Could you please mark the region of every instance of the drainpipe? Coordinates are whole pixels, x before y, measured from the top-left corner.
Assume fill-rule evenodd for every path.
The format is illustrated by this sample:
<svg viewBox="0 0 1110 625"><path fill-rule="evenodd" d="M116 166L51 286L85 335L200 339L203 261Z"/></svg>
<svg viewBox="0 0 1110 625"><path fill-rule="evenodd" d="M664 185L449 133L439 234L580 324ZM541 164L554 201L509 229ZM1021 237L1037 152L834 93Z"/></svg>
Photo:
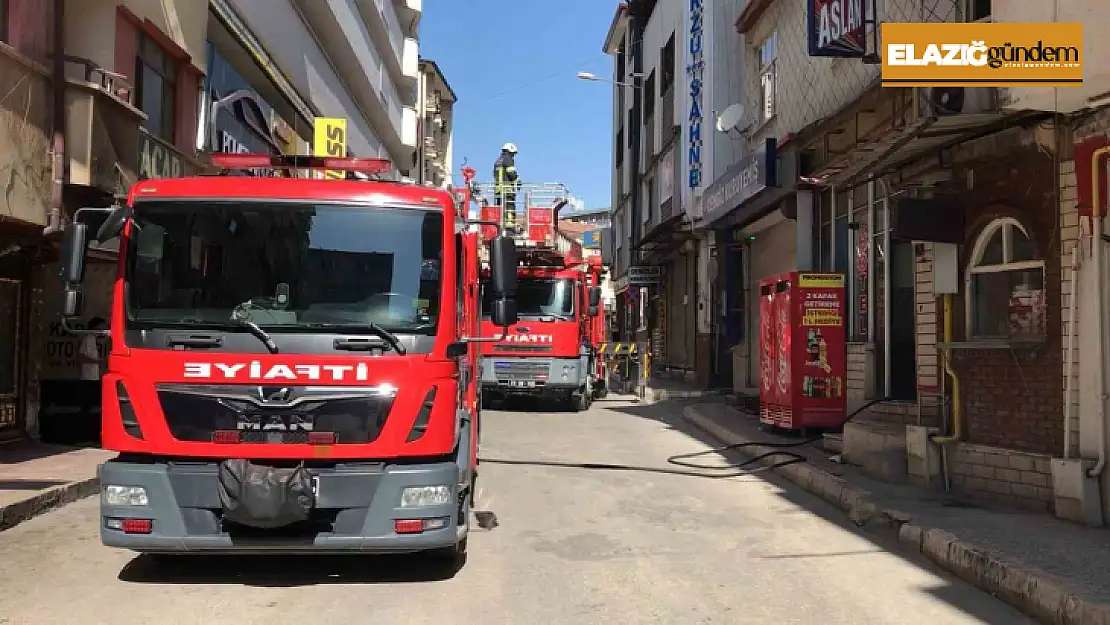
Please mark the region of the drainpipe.
<svg viewBox="0 0 1110 625"><path fill-rule="evenodd" d="M1080 257L1079 253L1082 241L1081 235L1073 247L1071 266L1071 289L1069 311L1069 335L1065 353L1065 394L1064 417L1064 447L1062 456L1065 460L1070 458L1072 410L1073 403L1071 399L1073 387L1073 379L1074 367L1073 362L1077 337L1076 329L1078 304L1078 291L1077 286L1080 263Z"/></svg>
<svg viewBox="0 0 1110 625"><path fill-rule="evenodd" d="M42 232L43 236L50 235L61 230L63 209L63 193L67 175L68 158L65 140L66 121L65 100L66 83L65 78L65 63L64 0L55 0L53 8L54 17L53 30L53 66L52 77L53 99L52 142L52 178L51 209L48 215L47 225Z"/></svg>
<svg viewBox="0 0 1110 625"><path fill-rule="evenodd" d="M1094 265L1096 288L1098 292L1097 307L1097 314L1099 334L1097 355L1098 369L1097 381L1098 409L1099 420L1104 430L1098 441L1098 462L1087 475L1095 479L1101 476L1107 464L1106 421L1106 410L1107 391L1105 382L1106 330L1105 318L1106 306L1106 290L1104 286L1103 247L1106 243L1102 240L1103 224L1103 209L1100 197L1100 178L1098 169L1103 157L1110 155L1110 145L1096 150L1091 157L1092 183L1092 261Z"/></svg>

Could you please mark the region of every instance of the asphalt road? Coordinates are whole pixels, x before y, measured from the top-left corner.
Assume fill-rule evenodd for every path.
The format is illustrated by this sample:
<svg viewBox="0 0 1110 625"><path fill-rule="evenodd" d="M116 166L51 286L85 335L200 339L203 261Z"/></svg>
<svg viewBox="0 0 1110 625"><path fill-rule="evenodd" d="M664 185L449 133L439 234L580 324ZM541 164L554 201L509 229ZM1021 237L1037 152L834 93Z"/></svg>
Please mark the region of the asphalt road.
<svg viewBox="0 0 1110 625"><path fill-rule="evenodd" d="M754 477L710 479L645 471L629 472L489 463L483 466L481 503L499 517L497 529L472 532L468 562L457 572L438 570L409 558L197 559L166 573L141 556L100 546L97 535L97 501L92 497L0 534L0 623L9 624L316 624L380 623L384 625L457 624L740 624L905 625L1024 624L1032 622L986 594L891 552L838 523L840 512L783 482ZM617 462L662 469L668 455L704 448L665 404L647 408L608 399L584 414L527 411L485 413L483 457L530 461Z"/></svg>

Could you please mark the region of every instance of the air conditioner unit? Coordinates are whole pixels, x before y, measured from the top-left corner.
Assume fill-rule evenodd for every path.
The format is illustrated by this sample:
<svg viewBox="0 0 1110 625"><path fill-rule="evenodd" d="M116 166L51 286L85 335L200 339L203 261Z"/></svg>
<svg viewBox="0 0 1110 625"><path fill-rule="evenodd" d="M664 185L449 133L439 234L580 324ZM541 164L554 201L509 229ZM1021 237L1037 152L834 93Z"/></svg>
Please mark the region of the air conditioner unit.
<svg viewBox="0 0 1110 625"><path fill-rule="evenodd" d="M991 87L928 87L920 90L922 112L927 116L944 117L994 112L998 110L998 89Z"/></svg>

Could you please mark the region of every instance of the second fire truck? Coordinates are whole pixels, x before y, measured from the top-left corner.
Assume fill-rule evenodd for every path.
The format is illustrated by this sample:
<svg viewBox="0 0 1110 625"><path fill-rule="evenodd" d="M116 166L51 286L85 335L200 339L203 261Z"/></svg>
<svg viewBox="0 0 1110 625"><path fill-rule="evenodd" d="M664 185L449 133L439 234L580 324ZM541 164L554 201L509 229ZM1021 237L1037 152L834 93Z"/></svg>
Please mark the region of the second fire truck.
<svg viewBox="0 0 1110 625"><path fill-rule="evenodd" d="M521 185L516 206L506 209L495 204L481 206L481 219L487 223L501 223L501 234L514 240L518 257L516 301L519 321L507 329L502 340L483 344L480 376L483 405L512 396L529 396L558 401L576 411L587 409L595 397L604 392L602 369L596 357L597 344L603 335L594 329L601 327L600 290L601 267L598 259L592 263L584 256L580 243L560 243L558 212L570 199L566 187L558 183ZM483 277L483 333L496 329L488 313L492 308L494 293ZM475 197L490 199L493 189L480 188ZM497 226L486 226L485 239L497 233Z"/></svg>

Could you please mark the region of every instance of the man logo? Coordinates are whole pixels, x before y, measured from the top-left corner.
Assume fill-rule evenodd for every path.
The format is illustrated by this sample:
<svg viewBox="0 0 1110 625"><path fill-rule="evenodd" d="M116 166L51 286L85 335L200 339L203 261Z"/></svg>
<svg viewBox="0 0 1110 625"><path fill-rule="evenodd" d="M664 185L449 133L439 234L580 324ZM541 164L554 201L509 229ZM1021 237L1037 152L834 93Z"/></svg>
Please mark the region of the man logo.
<svg viewBox="0 0 1110 625"><path fill-rule="evenodd" d="M290 400L291 390L287 387L274 387L260 386L256 388L257 398L264 403L284 403Z"/></svg>

